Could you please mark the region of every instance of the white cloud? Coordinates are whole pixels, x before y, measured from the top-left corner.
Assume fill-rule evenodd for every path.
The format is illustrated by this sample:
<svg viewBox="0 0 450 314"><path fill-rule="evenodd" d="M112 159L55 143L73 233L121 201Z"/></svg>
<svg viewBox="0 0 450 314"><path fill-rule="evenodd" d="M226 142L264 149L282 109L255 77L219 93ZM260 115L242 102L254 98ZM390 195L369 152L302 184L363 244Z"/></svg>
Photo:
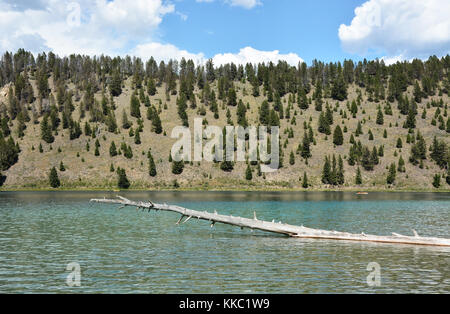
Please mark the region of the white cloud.
<svg viewBox="0 0 450 314"><path fill-rule="evenodd" d="M406 58L402 55L397 55L399 56L386 57L386 56L381 58L387 66L394 64L396 64L398 62L402 62L406 60Z"/></svg>
<svg viewBox="0 0 450 314"><path fill-rule="evenodd" d="M67 6L73 1L69 0L42 0L38 3L22 0L17 4L9 0L0 0L0 50L16 50L19 46L38 53L44 47L61 55L67 55L72 53L89 54L125 54L139 42L154 42L160 24L165 15L174 12L174 5L165 3L161 0L136 0L132 1L120 0L109 1L105 0L79 0L80 16L80 25L73 25L67 21L68 17L77 13L76 8ZM21 39L26 37L35 39L28 42Z"/></svg>
<svg viewBox="0 0 450 314"><path fill-rule="evenodd" d="M251 9L257 6L262 5L262 2L259 0L224 0L222 1L232 6L236 6L241 7L247 9ZM196 0L196 2L203 3L210 3L216 1L214 0Z"/></svg>
<svg viewBox="0 0 450 314"><path fill-rule="evenodd" d="M239 6L248 9L250 9L262 4L259 0L227 0L226 2L230 3L231 6Z"/></svg>
<svg viewBox="0 0 450 314"><path fill-rule="evenodd" d="M157 61L173 59L192 59L198 64L204 63L207 58L203 53L193 53L179 48L169 43L161 43L158 34L158 28L166 14L178 14L173 4L159 0L137 0L133 1L121 0L98 0L94 1L86 0L78 0L81 15L72 19L67 19L77 13L73 6L67 6L73 1L67 0L14 1L10 0L0 0L0 53L6 50L14 51L21 47L36 53L44 51L51 51L62 56L74 53L90 55L99 55L104 54L112 56L131 54L147 59L153 56ZM218 65L232 62L236 64L277 62L282 59L292 65L296 65L303 60L295 53L281 54L278 50L272 51L261 51L247 46L236 53L217 54L213 57L214 63ZM235 1L235 4L250 6L260 1L242 1Z"/></svg>
<svg viewBox="0 0 450 314"><path fill-rule="evenodd" d="M383 52L390 56L402 56L403 58L426 57L433 54L442 55L450 52L450 1L444 0L370 0L355 9L355 16L350 25L341 25L339 29L339 37L345 50L354 53L364 54L370 50Z"/></svg>
<svg viewBox="0 0 450 314"><path fill-rule="evenodd" d="M280 60L284 60L291 65L298 65L298 63L304 61L297 54L293 53L285 54L280 54L279 50L271 51L263 51L257 50L251 47L244 47L246 48L240 49L239 53L235 54L232 53L218 54L214 56L213 61L215 65L219 65L229 63L241 64L252 63L252 64L273 62L276 63Z"/></svg>
<svg viewBox="0 0 450 314"><path fill-rule="evenodd" d="M145 60L146 60L152 57L157 61L166 61L170 59L179 60L183 58L188 59L192 59L195 63L199 64L204 62L205 58L203 53L194 54L189 52L185 50L181 50L175 46L170 44L152 43L138 45L135 49L132 50L131 54L140 57Z"/></svg>

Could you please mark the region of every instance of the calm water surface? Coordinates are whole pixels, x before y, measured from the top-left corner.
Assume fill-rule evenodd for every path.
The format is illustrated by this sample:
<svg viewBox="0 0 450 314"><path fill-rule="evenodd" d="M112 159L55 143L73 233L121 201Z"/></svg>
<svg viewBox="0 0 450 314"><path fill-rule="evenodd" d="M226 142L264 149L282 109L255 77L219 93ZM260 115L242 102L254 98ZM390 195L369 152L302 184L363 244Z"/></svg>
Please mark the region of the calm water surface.
<svg viewBox="0 0 450 314"><path fill-rule="evenodd" d="M133 292L152 293L416 293L450 293L450 249L426 247L293 239L261 232L253 232L219 224L212 230L207 222L193 220L179 227L175 226L178 216L171 213L142 213L130 208L119 210L117 206L90 204L89 198L115 197L110 193L73 192L17 193L2 192L0 196L0 293L129 293ZM412 229L425 236L450 237L450 194L404 193L373 193L367 196L357 196L352 193L218 193L129 192L122 194L130 199L172 203L198 210L214 211L235 216L253 217L253 211L257 212L258 218L323 229L384 235L394 232L412 235ZM67 287L67 263L78 262L81 267L81 287ZM381 268L381 287L367 286L367 264L377 262Z"/></svg>

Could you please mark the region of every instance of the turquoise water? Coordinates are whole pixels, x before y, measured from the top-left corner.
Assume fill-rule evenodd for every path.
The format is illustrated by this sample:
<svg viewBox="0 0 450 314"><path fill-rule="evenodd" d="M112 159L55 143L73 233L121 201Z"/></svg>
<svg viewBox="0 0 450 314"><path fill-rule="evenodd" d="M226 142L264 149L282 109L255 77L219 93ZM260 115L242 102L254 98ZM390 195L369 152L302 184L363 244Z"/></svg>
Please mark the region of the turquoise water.
<svg viewBox="0 0 450 314"><path fill-rule="evenodd" d="M450 293L450 249L429 247L294 239L217 224L212 230L207 222L192 220L181 226L175 225L179 217L171 213L143 213L131 208L118 210L118 206L88 203L91 198L115 197L112 193L70 192L38 192L16 193L2 192L0 196L0 292L7 293L241 293ZM149 200L181 205L192 209L214 211L235 216L252 217L255 210L259 219L281 221L286 223L322 229L387 235L393 232L412 235L412 229L425 236L450 237L450 194L406 193L373 193L367 196L357 196L353 193L256 193L160 192L156 193L128 192L121 195L136 200ZM81 287L69 287L65 280L70 273L65 267L70 263L79 263L81 270ZM380 264L381 285L377 288L367 285L367 265L373 262Z"/></svg>

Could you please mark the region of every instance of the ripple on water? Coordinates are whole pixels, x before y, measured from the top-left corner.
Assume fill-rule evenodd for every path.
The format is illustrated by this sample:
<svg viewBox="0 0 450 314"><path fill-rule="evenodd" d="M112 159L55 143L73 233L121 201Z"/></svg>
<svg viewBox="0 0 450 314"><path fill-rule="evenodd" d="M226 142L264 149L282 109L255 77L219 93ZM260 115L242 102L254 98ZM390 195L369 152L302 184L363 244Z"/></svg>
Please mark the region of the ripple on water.
<svg viewBox="0 0 450 314"><path fill-rule="evenodd" d="M290 293L367 293L374 292L415 293L450 293L449 249L377 244L293 239L220 225L211 230L209 224L192 220L188 224L176 227L177 216L169 213L137 213L132 208L118 211L116 207L87 203L90 198L105 195L92 193L2 193L0 200L0 292L53 293L79 292L90 293ZM310 227L359 233L389 234L393 232L412 234L411 228L427 236L449 237L449 195L407 194L377 194L363 200L351 194L273 194L217 193L207 194L130 193L130 198L174 203L194 209L214 211L235 216L252 217L255 210L259 219L281 221ZM82 287L77 288L66 287L67 263L76 262L81 266ZM381 268L381 287L373 288L367 286L367 264L377 262Z"/></svg>

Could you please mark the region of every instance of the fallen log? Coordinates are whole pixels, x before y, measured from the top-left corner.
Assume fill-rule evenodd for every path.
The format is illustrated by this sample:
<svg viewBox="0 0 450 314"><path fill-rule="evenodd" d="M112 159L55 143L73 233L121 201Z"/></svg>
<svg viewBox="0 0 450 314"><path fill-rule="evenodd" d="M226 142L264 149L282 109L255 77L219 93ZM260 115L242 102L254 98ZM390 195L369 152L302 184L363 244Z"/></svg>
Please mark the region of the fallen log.
<svg viewBox="0 0 450 314"><path fill-rule="evenodd" d="M227 224L239 227L286 235L291 237L309 239L320 239L384 243L403 244L450 247L450 239L419 236L415 230L413 230L414 236L407 236L394 233L390 236L383 236L360 234L354 234L343 232L313 229L302 226L295 226L273 221L270 222L258 220L254 212L254 219L221 215L216 212L212 213L192 210L178 206L163 204L155 204L150 201L146 202L137 202L118 196L118 199L92 199L91 202L121 205L121 208L129 206L144 210L166 211L180 214L181 216L176 224L178 225L186 223L193 218L195 219L209 221L212 227L217 223Z"/></svg>

